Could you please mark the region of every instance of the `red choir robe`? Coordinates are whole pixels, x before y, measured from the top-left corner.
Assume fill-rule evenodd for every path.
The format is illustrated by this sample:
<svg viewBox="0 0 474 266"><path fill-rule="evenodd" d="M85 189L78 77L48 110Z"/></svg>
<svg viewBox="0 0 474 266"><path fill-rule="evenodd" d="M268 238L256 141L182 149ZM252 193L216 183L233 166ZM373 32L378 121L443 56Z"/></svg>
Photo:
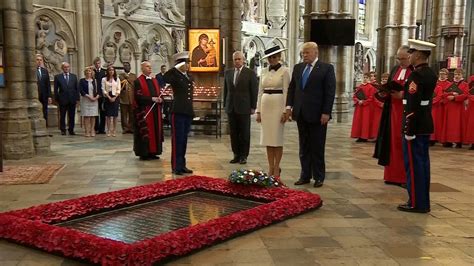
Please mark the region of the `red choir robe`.
<svg viewBox="0 0 474 266"><path fill-rule="evenodd" d="M161 97L161 91L158 82L154 77L149 79L142 75L134 82L134 103L133 105L135 117L134 142L134 151L136 156L145 157L160 155L163 149L163 144L164 138L162 120L161 103L154 104L151 97Z"/></svg>
<svg viewBox="0 0 474 266"><path fill-rule="evenodd" d="M354 93L353 98L354 103L355 107L352 125L351 138L371 139L376 137L376 135L372 135L371 129L372 113L372 104L374 96L376 89L372 84L368 83L366 84L362 84L358 87ZM358 98L362 93L366 99L362 101L362 105L358 103L362 100Z"/></svg>
<svg viewBox="0 0 474 266"><path fill-rule="evenodd" d="M432 103L432 114L434 125L434 132L431 136L431 141L437 141L442 143L445 142L444 134L443 129L444 131L444 111L446 100L443 96L443 91L450 87L452 83L448 80L443 80L445 81L438 80L434 93Z"/></svg>
<svg viewBox="0 0 474 266"><path fill-rule="evenodd" d="M468 84L464 80L459 82L452 82L455 84L464 92L454 97L454 100L448 100L447 97L454 94L445 89L443 92L443 97L446 101L444 112L444 119L443 134L444 142L453 143L458 143L462 142L463 129L464 107L464 101L467 97Z"/></svg>
<svg viewBox="0 0 474 266"><path fill-rule="evenodd" d="M465 117L464 122L465 126L463 138L463 143L470 144L474 144L474 75L470 76L469 88L467 92L467 98L466 100L467 104L464 117Z"/></svg>
<svg viewBox="0 0 474 266"><path fill-rule="evenodd" d="M380 122L380 128L375 148L374 157L378 159L378 164L384 166L384 181L388 183L399 184L406 184L406 176L403 153L402 142L403 103L402 99L397 99L388 95L384 105ZM389 80L392 80L403 86L410 75L412 71L411 67L404 70L400 67L397 67L392 70Z"/></svg>
<svg viewBox="0 0 474 266"><path fill-rule="evenodd" d="M379 99L376 95L378 91L377 90L374 94L372 105L372 117L371 131L370 135L373 136L377 136L379 128L382 111L384 103L383 100Z"/></svg>

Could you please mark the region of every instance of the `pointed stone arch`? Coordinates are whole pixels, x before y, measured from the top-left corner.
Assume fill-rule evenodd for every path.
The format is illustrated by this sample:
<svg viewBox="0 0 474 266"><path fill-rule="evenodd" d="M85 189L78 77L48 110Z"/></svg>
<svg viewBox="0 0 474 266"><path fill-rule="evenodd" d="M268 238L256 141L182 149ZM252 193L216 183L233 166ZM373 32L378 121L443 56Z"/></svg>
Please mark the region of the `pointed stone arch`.
<svg viewBox="0 0 474 266"><path fill-rule="evenodd" d="M122 18L119 18L115 20L104 26L103 31L103 37L101 43L101 48L106 44L104 43L114 37L115 32L123 32L124 36L119 40L118 44L121 45L125 42L131 45L134 53L140 52L139 42L138 44L139 35L137 29L128 21Z"/></svg>
<svg viewBox="0 0 474 266"><path fill-rule="evenodd" d="M162 65L170 65L171 58L174 53L174 41L170 32L166 27L158 23L155 23L148 26L145 30L145 34L142 38L142 41L140 42L142 55L142 60L146 60L150 61L154 69L158 69Z"/></svg>
<svg viewBox="0 0 474 266"><path fill-rule="evenodd" d="M376 53L374 49L372 48L368 48L365 53L364 56L364 60L368 59L367 60L367 62L369 66L369 71L374 71L376 68Z"/></svg>
<svg viewBox="0 0 474 266"><path fill-rule="evenodd" d="M45 16L50 18L55 27L56 32L55 33L59 36L65 41L68 48L72 48L76 49L77 47L76 41L75 34L72 27L64 17L56 11L50 8L42 8L34 11L34 21L36 22L41 16Z"/></svg>

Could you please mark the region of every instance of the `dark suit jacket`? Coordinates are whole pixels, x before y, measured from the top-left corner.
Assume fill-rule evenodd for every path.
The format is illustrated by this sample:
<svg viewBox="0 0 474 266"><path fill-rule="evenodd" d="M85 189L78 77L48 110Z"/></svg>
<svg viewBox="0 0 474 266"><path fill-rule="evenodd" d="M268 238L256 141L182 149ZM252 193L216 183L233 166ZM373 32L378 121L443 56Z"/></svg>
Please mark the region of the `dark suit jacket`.
<svg viewBox="0 0 474 266"><path fill-rule="evenodd" d="M48 102L48 98L51 97L51 87L49 74L46 68L41 67L41 77L37 80L38 90L38 95L39 101L43 103ZM36 72L37 74L38 70L36 67Z"/></svg>
<svg viewBox="0 0 474 266"><path fill-rule="evenodd" d="M69 75L69 82L67 83L62 72L54 77L54 89L55 99L60 105L75 104L79 99L79 90L77 76L71 73Z"/></svg>
<svg viewBox="0 0 474 266"><path fill-rule="evenodd" d="M84 78L81 78L79 81L79 92L81 96L84 96L89 94L89 85L88 81ZM94 88L93 91L93 95L88 95L94 97L98 95L97 83L95 79L92 82Z"/></svg>
<svg viewBox="0 0 474 266"><path fill-rule="evenodd" d="M165 73L164 77L165 81L171 85L173 92L173 102L171 110L172 113L183 114L191 116L194 116L193 105L193 80L189 73L187 78L182 72L175 68L173 68Z"/></svg>
<svg viewBox="0 0 474 266"><path fill-rule="evenodd" d="M235 87L233 83L235 68L230 69L225 72L224 91L224 106L226 113L247 114L251 114L251 109L256 109L258 92L258 83L257 78L254 72L247 67L243 67L241 71L237 82Z"/></svg>
<svg viewBox="0 0 474 266"><path fill-rule="evenodd" d="M289 85L287 99L287 106L292 106L293 110L292 117L295 121L303 117L304 117L305 121L311 123L316 123L320 122L321 115L326 114L331 115L335 94L336 84L334 68L331 64L324 63L318 60L312 70L309 77L304 90L301 89L302 74L307 64L302 63L295 65L293 71L291 81Z"/></svg>
<svg viewBox="0 0 474 266"><path fill-rule="evenodd" d="M161 72L157 74L156 74L155 78L157 79L158 83L159 84L161 89L164 89L165 85L166 87L166 82L164 78L164 76Z"/></svg>
<svg viewBox="0 0 474 266"><path fill-rule="evenodd" d="M99 93L100 97L103 97L102 86L101 88L102 82L102 78L106 76L106 69L100 68L98 72L94 67L93 72L94 70L94 75L96 82L98 91L98 95Z"/></svg>

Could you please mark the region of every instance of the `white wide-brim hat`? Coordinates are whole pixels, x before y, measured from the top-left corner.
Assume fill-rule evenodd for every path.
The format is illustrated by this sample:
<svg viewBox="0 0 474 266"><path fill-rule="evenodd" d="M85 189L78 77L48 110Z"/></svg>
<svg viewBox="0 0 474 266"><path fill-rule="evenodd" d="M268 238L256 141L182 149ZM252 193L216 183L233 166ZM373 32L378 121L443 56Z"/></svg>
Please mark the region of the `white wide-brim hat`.
<svg viewBox="0 0 474 266"><path fill-rule="evenodd" d="M286 48L280 48L280 46L276 45L264 51L264 56L260 59L264 59L271 56L272 55L280 53L288 49Z"/></svg>
<svg viewBox="0 0 474 266"><path fill-rule="evenodd" d="M189 52L187 51L182 51L184 52L180 52L173 55L172 57L175 63L175 67L178 68L185 64L188 60L189 62Z"/></svg>
<svg viewBox="0 0 474 266"><path fill-rule="evenodd" d="M419 40L413 39L408 39L409 49L408 51L410 52L419 51L431 52L432 48L433 48L437 46L433 43Z"/></svg>

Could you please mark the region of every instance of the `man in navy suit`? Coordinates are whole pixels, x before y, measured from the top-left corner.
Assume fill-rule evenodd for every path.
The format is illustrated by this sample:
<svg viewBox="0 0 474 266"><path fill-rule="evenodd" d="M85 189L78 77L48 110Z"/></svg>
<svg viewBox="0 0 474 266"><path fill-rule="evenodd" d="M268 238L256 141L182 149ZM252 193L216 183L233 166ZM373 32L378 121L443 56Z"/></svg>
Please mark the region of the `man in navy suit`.
<svg viewBox="0 0 474 266"><path fill-rule="evenodd" d="M55 98L56 102L58 102L60 110L60 129L62 135L66 135L66 127L65 123L66 111L68 114L68 130L70 135L75 135L74 129L75 119L76 105L79 100L79 92L77 76L74 74L70 73L70 66L68 62L63 62L62 67L63 73L57 74L54 78L54 90Z"/></svg>
<svg viewBox="0 0 474 266"><path fill-rule="evenodd" d="M287 102L287 119L291 118L297 122L299 138L299 154L301 167L301 171L299 179L294 185L301 185L310 183L311 178L315 179L314 187L322 187L325 177L325 158L324 158L327 127L328 122L331 117L331 113L335 96L335 74L333 66L318 60L318 47L316 43L312 42L305 42L302 47L303 62L294 66L291 81L288 89Z"/></svg>
<svg viewBox="0 0 474 266"><path fill-rule="evenodd" d="M37 66L36 71L38 91L38 100L42 103L43 111L43 116L47 123L48 104L52 104L51 92L50 79L48 71L44 66L44 62L43 55L37 53L36 58L36 62Z"/></svg>
<svg viewBox="0 0 474 266"><path fill-rule="evenodd" d="M93 68L97 86L97 88L99 96L99 116L96 116L95 129L96 133L99 134L105 134L105 129L106 119L104 106L104 102L105 98L101 87L102 85L102 80L106 75L106 69L102 68L101 65L101 59L97 56L93 61L94 68Z"/></svg>

